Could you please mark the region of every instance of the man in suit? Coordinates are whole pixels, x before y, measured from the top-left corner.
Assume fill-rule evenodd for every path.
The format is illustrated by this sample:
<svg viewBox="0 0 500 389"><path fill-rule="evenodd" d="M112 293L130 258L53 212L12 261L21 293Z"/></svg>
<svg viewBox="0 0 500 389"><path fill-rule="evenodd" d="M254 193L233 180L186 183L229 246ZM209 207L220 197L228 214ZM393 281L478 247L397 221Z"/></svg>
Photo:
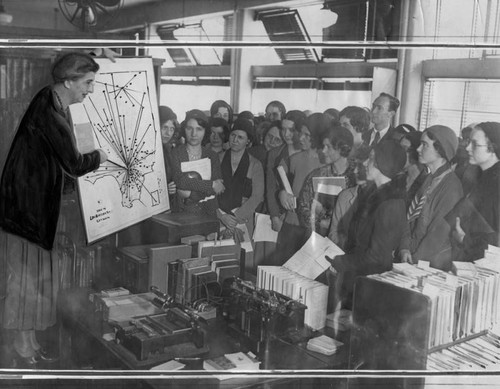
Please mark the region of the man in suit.
<svg viewBox="0 0 500 389"><path fill-rule="evenodd" d="M383 139L385 140L392 139L394 130L391 124L392 119L396 113L396 112L399 107L400 103L398 99L391 95L386 93L381 93L375 100L372 105L371 116L371 121L373 125L373 129L365 133L363 139L363 144L370 146L374 146Z"/></svg>

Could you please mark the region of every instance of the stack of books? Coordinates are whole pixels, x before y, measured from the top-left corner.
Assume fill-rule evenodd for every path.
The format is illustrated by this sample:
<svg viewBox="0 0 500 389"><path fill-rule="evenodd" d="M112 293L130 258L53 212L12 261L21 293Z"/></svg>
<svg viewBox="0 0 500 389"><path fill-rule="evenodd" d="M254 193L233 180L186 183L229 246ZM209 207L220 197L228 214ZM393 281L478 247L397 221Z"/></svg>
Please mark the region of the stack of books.
<svg viewBox="0 0 500 389"><path fill-rule="evenodd" d="M456 344L445 349L429 354L427 361L427 369L435 371L452 370L493 370L498 371L500 368L499 350L500 346L500 336L492 332L485 333L485 334L461 343Z"/></svg>
<svg viewBox="0 0 500 389"><path fill-rule="evenodd" d="M186 305L202 298L208 298L216 293L220 294L223 284L226 279L239 276L241 269L239 255L240 248L237 255L235 251L235 246L231 247L229 252L218 253L218 250L211 247L210 255L193 258L185 258L169 262L166 266L166 276L167 284L166 288L169 295L175 297L176 301ZM230 246L219 246L222 248L228 249Z"/></svg>
<svg viewBox="0 0 500 389"><path fill-rule="evenodd" d="M475 265L475 272L468 270L465 275L456 275L432 268L421 268L405 264L394 264L393 270L380 274L375 274L367 277L405 288L410 289L429 297L431 310L431 325L429 339L430 348L453 342L462 338L470 336L492 328L500 321L500 272Z"/></svg>
<svg viewBox="0 0 500 389"><path fill-rule="evenodd" d="M328 296L328 287L322 283L303 276L282 266L258 266L257 279L256 284L258 288L275 291L302 303L307 306L304 315L304 324L314 330L318 330L325 327Z"/></svg>

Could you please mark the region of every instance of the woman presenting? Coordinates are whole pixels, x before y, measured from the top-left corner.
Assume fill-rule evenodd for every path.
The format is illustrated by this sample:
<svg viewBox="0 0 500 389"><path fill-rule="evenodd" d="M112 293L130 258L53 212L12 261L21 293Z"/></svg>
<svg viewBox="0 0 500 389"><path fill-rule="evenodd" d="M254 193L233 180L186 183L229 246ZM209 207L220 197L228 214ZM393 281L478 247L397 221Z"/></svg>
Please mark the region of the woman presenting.
<svg viewBox="0 0 500 389"><path fill-rule="evenodd" d="M43 330L56 323L56 298L58 290L58 261L52 250L56 234L65 177L78 177L97 169L108 158L102 150L97 150L81 155L76 148L68 105L83 101L88 94L93 92L95 76L100 67L89 55L77 52L63 54L54 64L52 70L53 85L43 88L33 99L23 117L13 141L5 164L0 185L0 224L3 228L2 241L7 267L3 324L4 328L17 331L12 343L19 357L20 367L35 367L39 359L48 360L52 359L37 341L34 330Z"/></svg>

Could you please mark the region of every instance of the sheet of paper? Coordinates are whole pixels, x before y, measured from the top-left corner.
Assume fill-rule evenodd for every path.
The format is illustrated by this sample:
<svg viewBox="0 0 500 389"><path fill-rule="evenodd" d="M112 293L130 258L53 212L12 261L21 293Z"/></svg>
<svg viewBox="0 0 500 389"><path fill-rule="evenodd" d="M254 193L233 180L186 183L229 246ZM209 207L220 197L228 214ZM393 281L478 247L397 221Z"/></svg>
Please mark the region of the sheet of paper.
<svg viewBox="0 0 500 389"><path fill-rule="evenodd" d="M341 186L325 184L323 183L319 183L317 189L317 193L319 193L329 195L338 195L343 189Z"/></svg>
<svg viewBox="0 0 500 389"><path fill-rule="evenodd" d="M495 246L491 245L488 245L487 249L485 251L485 258L500 259L500 247Z"/></svg>
<svg viewBox="0 0 500 389"><path fill-rule="evenodd" d="M338 193L346 187L346 177L312 177L313 188L316 193L321 193L329 195L338 195Z"/></svg>
<svg viewBox="0 0 500 389"><path fill-rule="evenodd" d="M313 232L311 236L307 241L283 266L307 278L314 279L330 267L330 262L325 259L325 255L327 255L331 258L345 253L328 238L323 237L315 232Z"/></svg>
<svg viewBox="0 0 500 389"><path fill-rule="evenodd" d="M198 172L203 180L211 180L211 163L209 158L205 158L195 161L181 162L181 172L188 172L193 171Z"/></svg>
<svg viewBox="0 0 500 389"><path fill-rule="evenodd" d="M287 176L282 165L277 167L278 172L283 184L284 188L289 194L293 194L293 191Z"/></svg>
<svg viewBox="0 0 500 389"><path fill-rule="evenodd" d="M495 252L500 254L500 247L488 244L487 250L490 251Z"/></svg>
<svg viewBox="0 0 500 389"><path fill-rule="evenodd" d="M500 272L500 262L497 257L488 257L484 256L486 257L475 261L474 262L475 264L480 267L489 269L494 270L498 272Z"/></svg>
<svg viewBox="0 0 500 389"><path fill-rule="evenodd" d="M255 213L255 225L253 237L254 242L277 242L278 233L272 229L272 224L270 215L263 214L259 213Z"/></svg>
<svg viewBox="0 0 500 389"><path fill-rule="evenodd" d="M248 229L246 225L247 224L237 224L236 227L242 231L243 231L243 239L240 243L241 248L245 250L248 254L248 252L253 252L253 249L251 240Z"/></svg>

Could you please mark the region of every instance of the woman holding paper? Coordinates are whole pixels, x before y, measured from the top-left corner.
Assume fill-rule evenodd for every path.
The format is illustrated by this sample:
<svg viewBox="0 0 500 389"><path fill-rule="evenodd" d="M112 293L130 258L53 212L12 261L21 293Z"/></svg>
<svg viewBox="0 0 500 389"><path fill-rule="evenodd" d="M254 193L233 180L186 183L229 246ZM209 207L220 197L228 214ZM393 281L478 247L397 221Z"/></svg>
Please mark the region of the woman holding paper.
<svg viewBox="0 0 500 389"><path fill-rule="evenodd" d="M476 125L473 129L466 149L469 155L470 164L481 167L481 173L477 184L467 196L458 203L453 211L447 217L448 222L454 227L452 231L454 255L455 260L472 261L483 257L488 245L500 246L500 211L499 207L500 201L500 123L494 122L484 122Z"/></svg>
<svg viewBox="0 0 500 389"><path fill-rule="evenodd" d="M305 242L307 238L305 229L300 225L296 210L296 198L300 192L305 179L308 174L315 169L321 166L320 159L317 150L321 134L328 130L330 123L330 119L325 115L321 113L314 113L304 120L298 120L295 124L299 132L299 142L301 151L282 161L278 169L282 180L286 183L285 188L279 192L279 198L280 204L285 210L285 215L282 227L278 234L276 254L276 263L281 265L295 253ZM291 183L287 180L291 177Z"/></svg>
<svg viewBox="0 0 500 389"><path fill-rule="evenodd" d="M325 159L326 165L313 170L306 178L297 200L297 212L301 226L306 230L306 239L314 231L325 235L328 230L331 213L335 204L331 200L337 197L328 194L329 187L326 185L320 190L314 186L315 179L323 177L345 177L345 187L351 187L356 184L356 180L354 172L356 165L354 159L347 159L353 146L353 137L350 131L344 127L336 126L328 130L324 135L322 141L322 153Z"/></svg>
<svg viewBox="0 0 500 389"><path fill-rule="evenodd" d="M56 300L58 289L58 258L53 249L63 197L63 187L67 176L78 177L95 170L108 159L106 153L100 149L82 155L76 148L68 105L82 102L88 94L93 92L95 76L100 67L91 56L78 52L69 52L58 58L52 68L53 85L43 88L32 100L19 125L6 160L0 185L0 223L3 229L0 243L1 259L7 262L3 285L5 289L3 324L4 329L14 330L13 347L18 356L17 367L34 368L40 360L49 361L54 359L37 341L35 332L44 330L56 323Z"/></svg>
<svg viewBox="0 0 500 389"><path fill-rule="evenodd" d="M288 162L288 157L300 151L297 142L298 138L297 134L298 130L294 123L300 120L305 120L305 115L299 111L290 111L284 120L273 122L273 126L279 127L281 136L284 144L269 151L267 156L266 177L266 200L267 208L271 217L273 231L279 232L282 227L284 215L284 210L280 207L278 196L279 192L282 187L280 184L282 182L277 172L277 168L283 160Z"/></svg>
<svg viewBox="0 0 500 389"><path fill-rule="evenodd" d="M370 147L363 144L359 144L354 153L353 158L356 164L355 172L356 178L356 186L343 189L339 194L334 208L328 234L328 238L344 250L346 247L349 228L353 216L360 204L372 188L372 182L366 181L366 172L365 161L369 158Z"/></svg>
<svg viewBox="0 0 500 389"><path fill-rule="evenodd" d="M350 309L355 276L379 273L392 269L393 253L397 250L403 235L408 229L406 214L406 203L405 176L400 174L406 163L406 152L395 140L380 141L371 152L366 164L367 172L367 180L373 181L376 187L358 207L351 221L345 253L332 258L326 257L331 263L333 268L338 274L337 284L340 288L339 293L345 307Z"/></svg>
<svg viewBox="0 0 500 389"><path fill-rule="evenodd" d="M254 130L252 125L247 119L236 119L229 137L230 148L221 157L221 163L222 177L225 183L225 191L218 196L219 206L217 216L236 239L242 240L242 235L237 227L238 225L245 224L252 235L255 210L264 198L264 173L261 162L247 152L247 148L251 146L254 136Z"/></svg>
<svg viewBox="0 0 500 389"><path fill-rule="evenodd" d="M186 212L204 214L215 216L218 205L216 195L220 194L225 190L221 177L220 161L216 152L201 146L208 142L209 132L209 127L208 119L202 111L195 109L187 112L185 120L181 123L181 135L186 139L186 143L178 146L172 150L172 165L173 177L177 187L179 211Z"/></svg>

